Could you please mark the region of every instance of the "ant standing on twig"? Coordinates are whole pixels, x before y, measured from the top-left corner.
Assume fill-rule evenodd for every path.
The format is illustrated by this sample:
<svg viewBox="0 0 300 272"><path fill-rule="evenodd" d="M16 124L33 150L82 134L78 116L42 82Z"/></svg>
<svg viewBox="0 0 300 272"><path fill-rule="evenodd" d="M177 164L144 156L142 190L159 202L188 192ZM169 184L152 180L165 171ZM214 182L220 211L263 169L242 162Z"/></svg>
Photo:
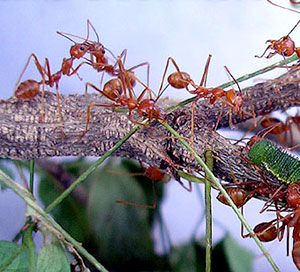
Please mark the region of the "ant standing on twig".
<svg viewBox="0 0 300 272"><path fill-rule="evenodd" d="M14 95L17 99L24 100L28 100L32 99L38 95L40 91L40 87L42 84L42 98L41 113L40 120L43 121L45 112L45 100L44 102L45 91L44 87L46 85L50 87L56 86L56 95L58 112L61 125L62 135L65 138L60 102L58 83L61 77L60 71L54 74L51 74L50 65L48 58L45 58L45 62L44 66L41 65L36 55L33 52L28 58L15 86ZM42 78L42 80L38 81L31 79L26 80L22 82L20 82L31 60L33 58L36 67ZM3 100L4 102L8 100Z"/></svg>
<svg viewBox="0 0 300 272"><path fill-rule="evenodd" d="M195 109L197 101L202 98L208 98L211 105L213 104L218 100L222 102L223 104L221 111L216 122L215 129L217 128L219 123L222 116L225 105L229 105L229 121L230 127L234 128L232 121L232 109L235 114L241 114L243 117L243 114L251 115L255 119L254 108L252 113L248 113L241 109L244 103L244 97L239 86L237 82L230 72L226 66L225 67L226 71L237 85L239 89L238 93L233 89L226 91L220 88L207 88L206 85L208 73L208 70L212 55L209 55L205 66L203 75L199 85L195 84L188 73L180 71L178 66L174 59L170 57L168 58L160 87L160 91L163 87L163 84L170 61L171 61L175 68L176 68L176 72L172 73L168 78L168 85L163 89L165 89L170 85L175 88L180 89L186 89L190 94L197 95L192 105L192 114L191 131L192 139L194 134L194 123ZM193 89L189 89L189 85L191 85ZM248 97L250 104L252 104L250 98Z"/></svg>
<svg viewBox="0 0 300 272"><path fill-rule="evenodd" d="M136 109L139 116L150 120L153 119L164 121L167 114L157 105L158 98L159 99L163 92L160 92L157 96L155 100L152 97L153 91L145 84L136 77L132 72L128 73L128 72L124 67L121 56L117 57L117 62L119 67L118 74L118 78L110 80L104 85L104 89L102 90L98 88L94 85L89 83L86 84L86 94L88 85L89 86L96 90L102 95L114 103L110 104L104 104L92 103L88 106L87 115L87 119L85 131L81 134L80 138L84 137L88 130L88 126L90 121L91 109L93 107L108 107L112 108L123 107L127 107L129 111L129 119L132 123L148 127L148 125L135 120L132 117L132 112ZM140 83L144 88L140 95L136 98L132 85L136 81ZM148 93L149 98L144 99L145 93Z"/></svg>

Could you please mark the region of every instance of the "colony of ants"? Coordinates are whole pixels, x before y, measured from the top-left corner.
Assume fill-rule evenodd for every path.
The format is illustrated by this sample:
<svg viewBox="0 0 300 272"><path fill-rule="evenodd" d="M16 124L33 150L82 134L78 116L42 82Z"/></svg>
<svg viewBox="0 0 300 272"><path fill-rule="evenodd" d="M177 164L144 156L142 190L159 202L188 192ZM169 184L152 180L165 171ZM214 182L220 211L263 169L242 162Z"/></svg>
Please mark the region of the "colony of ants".
<svg viewBox="0 0 300 272"><path fill-rule="evenodd" d="M70 57L63 59L60 69L55 73L51 73L49 61L46 57L42 65L34 53L29 56L16 84L14 97L21 101L32 99L38 95L41 89L42 98L40 119L43 121L45 110L45 87L56 87L57 107L61 124L62 137L66 137L60 103L59 84L62 77L77 75L80 79L79 70L83 65L89 66L98 72L102 72L101 83L99 87L89 82L85 83L85 94L91 88L99 93L108 102L98 103L90 103L87 107L85 126L84 130L78 138L83 139L88 132L93 108L98 107L112 108L124 107L128 109L128 118L133 123L148 128L152 128L146 123L135 119L134 115L144 119L166 122L167 114L157 103L166 89L170 86L176 89L184 89L189 93L196 96L192 104L191 117L191 142L193 142L194 134L194 121L197 102L202 99L212 106L217 102L221 103L221 109L215 125L217 130L226 105L228 109L227 113L230 127L234 127L232 119L233 114L242 116L247 115L256 120L254 109L250 113L244 110L245 97L236 80L225 65L225 70L238 88L238 92L232 88L228 90L206 87L208 71L212 56L208 56L200 83L196 84L188 73L180 70L179 66L172 57L168 57L157 96L149 86L149 76L150 66L148 62L143 62L128 69L124 68L127 55L126 49L117 57L101 43L97 31L88 19L87 22L87 37L83 38L73 34L61 32L56 32L74 43L70 48ZM300 270L300 193L299 180L283 182L281 186L276 186L267 182L259 183L255 182L245 184L237 182L233 175L234 184L226 189L236 206L241 208L253 197L259 196L270 199L264 208L266 211L272 204L276 209L276 219L258 224L253 230L261 241L267 242L277 238L281 241L285 229L289 230L290 227L294 227L293 236L294 243L292 253L294 262ZM300 133L300 116L289 117L283 122L275 118L262 114L263 116L259 123L268 133L276 135L280 143L284 145L288 142L293 143L294 139L291 129L294 125ZM270 49L271 51L266 58L270 58L277 54L281 55L285 58L295 54L300 58L300 48L296 47L290 35L300 23L300 19L290 32L278 40L268 40L268 46L259 58L263 57ZM152 181L154 197L153 205L138 204L125 201L117 201L118 203L148 208L156 208L156 202L154 184L165 179L165 175L158 167L141 165L145 170L144 175ZM21 82L23 75L32 59L41 77L39 81L29 79ZM135 74L134 70L143 66L147 66L147 83L142 82ZM138 96L135 92L135 87L138 83L143 89ZM171 63L176 71L167 76L168 68ZM101 87L105 74L112 78ZM228 204L221 193L218 198L223 204ZM96 37L96 42L90 39L91 28ZM248 103L252 105L251 99L247 95ZM112 60L107 56L106 52L110 52ZM290 213L285 216L281 215L284 211ZM82 42L76 42L72 39L80 39ZM287 203L279 208L279 203ZM166 76L168 84L164 86ZM81 62L74 66L76 60ZM287 132L291 132L288 140ZM278 6L269 0L266 0L272 4ZM290 0L294 4L300 3ZM251 148L251 143L247 148Z"/></svg>

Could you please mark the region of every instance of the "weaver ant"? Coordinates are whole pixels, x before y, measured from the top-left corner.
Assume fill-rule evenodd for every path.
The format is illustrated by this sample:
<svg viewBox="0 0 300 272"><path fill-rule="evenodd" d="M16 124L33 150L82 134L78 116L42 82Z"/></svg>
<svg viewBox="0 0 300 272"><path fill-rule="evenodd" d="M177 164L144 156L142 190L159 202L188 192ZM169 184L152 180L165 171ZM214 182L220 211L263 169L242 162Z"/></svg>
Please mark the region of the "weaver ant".
<svg viewBox="0 0 300 272"><path fill-rule="evenodd" d="M285 138L287 137L282 138L281 134L284 133L286 134L289 129L290 129L288 125L284 122L278 119L273 117L265 116L260 122L260 124L264 130L267 129L270 134L276 135L276 136L281 144L286 145L287 145L286 139Z"/></svg>
<svg viewBox="0 0 300 272"><path fill-rule="evenodd" d="M268 54L266 58L270 58L277 54L279 54L283 56L283 57L287 57L292 56L295 52L297 55L299 59L300 57L300 49L299 47L295 47L295 43L294 42L290 37L290 35L298 25L300 23L300 19L294 27L290 30L288 34L282 37L278 40L267 40L266 43L270 43L261 56L257 56L257 54L255 57L261 58L265 55L268 50L274 50ZM268 0L266 0L270 3L275 6L292 11L298 13L300 12L287 8L274 3L272 1Z"/></svg>
<svg viewBox="0 0 300 272"><path fill-rule="evenodd" d="M141 167L146 171L142 173L133 173L128 175L140 176L144 176L151 180L152 184L153 204L151 205L132 203L134 202L123 201L117 200L116 202L120 204L128 205L138 207L146 208L151 209L155 209L157 204L157 198L156 194L155 185L157 182L161 181L165 183L169 182L170 178L169 176L168 176L158 168L154 166L152 166L146 167L140 160L140 163ZM115 174L117 173L113 172L111 173Z"/></svg>
<svg viewBox="0 0 300 272"><path fill-rule="evenodd" d="M86 92L89 85L91 87L107 98L113 102L112 104L102 104L92 103L88 106L87 115L87 119L85 131L81 134L80 138L84 137L88 130L88 126L90 121L90 112L92 107L109 107L113 108L120 107L128 107L129 111L129 119L132 123L148 127L148 125L139 122L132 119L132 111L136 109L139 116L150 120L153 119L164 121L166 116L166 114L156 103L158 99L159 99L163 92L159 93L155 100L152 97L152 90L146 85L136 77L133 75L136 81L138 81L144 88L140 95L136 98L127 73L124 67L120 55L117 59L117 61L119 68L118 78L111 80L104 85L105 90L101 90L94 85L90 83L86 83ZM149 95L149 99L143 99L143 98L147 91Z"/></svg>
<svg viewBox="0 0 300 272"><path fill-rule="evenodd" d="M116 57L116 62L113 66L111 65L105 66L107 67L103 70L112 76L116 76L119 78L114 78L110 80L104 85L103 92L107 94L109 96L113 98L115 98L123 92L121 88L121 82L120 75L122 72L122 75L125 80L125 87L124 92L126 92L126 90L131 90L133 93L133 87L135 87L137 81L143 86L149 86L150 65L148 62L144 62L134 66L126 70L124 67L124 64L126 60L127 53L127 49L124 49L119 57L119 63L120 61L123 65L123 69L124 68L121 73L120 70L121 69L117 69L118 63L118 61ZM147 85L146 85L135 76L133 70L134 70L142 66L147 66ZM102 85L103 77L102 75L100 86ZM86 89L86 96L87 94L87 87Z"/></svg>
<svg viewBox="0 0 300 272"><path fill-rule="evenodd" d="M287 232L289 232L289 228L293 226L293 242L292 257L295 264L298 269L300 269L300 196L299 189L300 191L299 182L294 183L290 183L287 188L285 193L286 205L285 209L295 209L291 213L283 217L276 209L277 214L277 218L269 222L265 222L257 225L254 229L256 235L262 242L266 242L274 240L278 237L278 239L280 242L283 238L285 227L287 227ZM287 252L289 252L288 247L287 248ZM279 227L279 222L281 224ZM251 235L246 235L247 237Z"/></svg>
<svg viewBox="0 0 300 272"><path fill-rule="evenodd" d="M58 31L56 33L66 38L75 44L70 48L70 58L64 58L62 64L61 68L61 72L65 75L70 76L76 73L80 67L84 64L88 64L97 70L99 69L98 66L102 65L101 68L107 64L107 59L104 55L105 53L105 49L103 45L99 41L99 37L94 27L88 19L87 22L87 36L82 43L77 43L70 38L70 36L82 39L84 38L71 34ZM90 26L92 28L96 36L97 40L96 42L89 41L90 30ZM72 68L74 59L81 59L82 57L86 60L82 62L75 68ZM83 57L88 53L90 53L90 60ZM93 59L96 58L96 61Z"/></svg>
<svg viewBox="0 0 300 272"><path fill-rule="evenodd" d="M219 99L223 104L221 111L216 122L215 129L217 128L222 116L225 104L229 105L229 121L230 127L234 127L232 123L232 108L235 114L246 114L251 115L255 119L254 109L252 114L246 112L241 109L244 103L244 97L239 86L237 82L230 72L226 66L225 67L226 70L237 85L239 89L238 93L233 89L226 91L220 88L209 88L205 87L207 82L208 70L210 63L212 55L209 55L205 66L202 78L199 85L195 84L195 82L191 79L189 74L185 72L181 72L179 68L174 59L170 57L168 58L160 87L162 89L164 80L170 61L171 61L176 69L176 72L172 73L168 78L168 85L163 89L165 89L170 85L175 88L180 89L185 88L190 94L197 95L192 105L192 125L191 123L192 131L192 139L194 132L194 119L196 103L199 99L208 97L210 104L214 104ZM190 84L193 88L192 90L188 89Z"/></svg>
<svg viewBox="0 0 300 272"><path fill-rule="evenodd" d="M33 52L28 58L26 63L21 73L15 86L14 96L21 100L29 100L37 96L40 91L40 87L42 84L42 96L41 115L40 119L43 120L44 116L44 106L45 102L44 99L45 93L44 86L47 85L50 87L56 86L56 94L57 104L62 132L62 136L65 137L62 118L60 103L60 99L59 92L58 83L61 77L60 71L54 74L51 74L49 61L48 58L45 58L45 64L43 68L36 55ZM42 81L31 80L33 79L26 80L20 83L21 80L32 58L33 58L36 67L42 78ZM47 75L47 80L46 78Z"/></svg>

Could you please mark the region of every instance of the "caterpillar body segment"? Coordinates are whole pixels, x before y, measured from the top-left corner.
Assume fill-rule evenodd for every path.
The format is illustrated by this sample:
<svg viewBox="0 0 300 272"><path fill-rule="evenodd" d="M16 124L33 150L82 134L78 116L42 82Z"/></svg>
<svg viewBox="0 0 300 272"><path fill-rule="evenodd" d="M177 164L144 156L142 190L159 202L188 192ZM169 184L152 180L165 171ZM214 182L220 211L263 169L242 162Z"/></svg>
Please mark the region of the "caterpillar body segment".
<svg viewBox="0 0 300 272"><path fill-rule="evenodd" d="M256 142L250 149L248 154L250 161L258 165L263 166L280 180L287 183L296 182L300 181L300 160L294 157L278 147L268 140L263 139Z"/></svg>

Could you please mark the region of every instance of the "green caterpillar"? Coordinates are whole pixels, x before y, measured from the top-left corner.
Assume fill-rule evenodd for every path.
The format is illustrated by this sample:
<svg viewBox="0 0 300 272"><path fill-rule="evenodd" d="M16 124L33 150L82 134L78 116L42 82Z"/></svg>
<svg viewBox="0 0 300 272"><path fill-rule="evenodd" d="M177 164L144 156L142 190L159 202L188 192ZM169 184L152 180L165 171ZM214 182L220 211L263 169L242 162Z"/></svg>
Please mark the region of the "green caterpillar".
<svg viewBox="0 0 300 272"><path fill-rule="evenodd" d="M253 144L253 145L250 149L248 154L250 161L260 166L263 166L280 180L287 183L296 182L300 181L300 160L287 153L287 152L282 150L278 147L268 140L260 140Z"/></svg>

